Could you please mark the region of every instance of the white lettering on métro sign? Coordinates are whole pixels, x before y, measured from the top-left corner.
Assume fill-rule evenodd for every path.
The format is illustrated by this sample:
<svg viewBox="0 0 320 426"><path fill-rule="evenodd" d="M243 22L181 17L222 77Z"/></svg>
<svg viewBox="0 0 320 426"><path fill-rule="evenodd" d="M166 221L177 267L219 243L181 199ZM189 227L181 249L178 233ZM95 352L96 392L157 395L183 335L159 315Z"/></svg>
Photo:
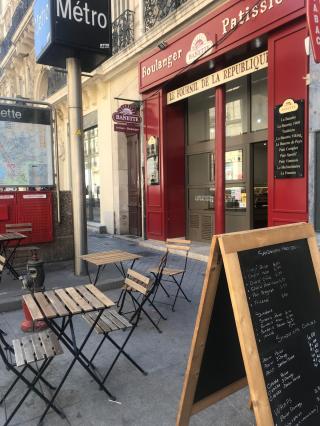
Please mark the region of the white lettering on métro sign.
<svg viewBox="0 0 320 426"><path fill-rule="evenodd" d="M57 16L66 19L73 20L79 23L83 22L88 25L94 26L98 25L102 29L107 29L108 20L106 14L93 10L88 7L88 3L80 0L72 7L71 0L57 0Z"/></svg>

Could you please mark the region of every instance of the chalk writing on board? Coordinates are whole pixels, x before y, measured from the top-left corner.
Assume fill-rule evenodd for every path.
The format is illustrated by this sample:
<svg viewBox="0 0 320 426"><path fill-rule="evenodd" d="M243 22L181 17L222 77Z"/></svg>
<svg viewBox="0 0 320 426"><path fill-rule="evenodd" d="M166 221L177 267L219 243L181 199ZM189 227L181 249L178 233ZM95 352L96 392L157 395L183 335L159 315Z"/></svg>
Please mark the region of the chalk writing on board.
<svg viewBox="0 0 320 426"><path fill-rule="evenodd" d="M256 249L249 250L238 253L243 278L250 312L268 396L275 425L280 426L291 426L302 425L315 426L320 424L320 298L318 285L313 266L307 240L300 240Z"/></svg>

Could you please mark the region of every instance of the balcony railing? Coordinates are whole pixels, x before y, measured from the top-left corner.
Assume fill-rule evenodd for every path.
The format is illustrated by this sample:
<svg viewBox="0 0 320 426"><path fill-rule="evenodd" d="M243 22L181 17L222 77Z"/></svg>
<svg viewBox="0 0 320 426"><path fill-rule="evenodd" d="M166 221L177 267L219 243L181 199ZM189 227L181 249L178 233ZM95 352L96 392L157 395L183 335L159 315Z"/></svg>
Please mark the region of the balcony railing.
<svg viewBox="0 0 320 426"><path fill-rule="evenodd" d="M131 44L134 40L134 12L129 10L125 10L112 24L112 36L113 50L113 54L117 53Z"/></svg>
<svg viewBox="0 0 320 426"><path fill-rule="evenodd" d="M146 32L152 28L155 24L163 19L183 4L189 0L145 0L144 5L144 24Z"/></svg>
<svg viewBox="0 0 320 426"><path fill-rule="evenodd" d="M12 44L12 38L16 31L23 18L31 5L33 4L33 0L20 0L20 1L14 12L11 25L4 39L0 45L0 63L9 51Z"/></svg>

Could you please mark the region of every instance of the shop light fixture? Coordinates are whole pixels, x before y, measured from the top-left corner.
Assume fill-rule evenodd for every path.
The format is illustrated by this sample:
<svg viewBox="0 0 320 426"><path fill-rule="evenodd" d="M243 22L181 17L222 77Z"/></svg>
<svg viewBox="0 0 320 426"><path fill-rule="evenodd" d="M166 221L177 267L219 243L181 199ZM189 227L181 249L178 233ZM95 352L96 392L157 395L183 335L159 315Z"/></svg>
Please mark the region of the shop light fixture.
<svg viewBox="0 0 320 426"><path fill-rule="evenodd" d="M158 45L159 49L161 50L165 50L167 46L167 42L163 41L161 41Z"/></svg>

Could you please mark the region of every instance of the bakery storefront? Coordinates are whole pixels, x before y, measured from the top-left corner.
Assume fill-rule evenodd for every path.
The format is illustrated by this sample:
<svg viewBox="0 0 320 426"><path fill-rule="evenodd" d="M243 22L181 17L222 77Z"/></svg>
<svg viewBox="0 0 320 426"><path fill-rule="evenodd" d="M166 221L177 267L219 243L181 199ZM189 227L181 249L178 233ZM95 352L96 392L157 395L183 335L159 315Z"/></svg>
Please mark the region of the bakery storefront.
<svg viewBox="0 0 320 426"><path fill-rule="evenodd" d="M308 220L308 88L306 81L309 59L304 45L307 34L304 0L243 0L227 2L171 39L166 40L140 61L140 88L144 102L146 215L147 238L163 240L170 237L184 236L196 241L210 241L212 234L249 229Z"/></svg>

